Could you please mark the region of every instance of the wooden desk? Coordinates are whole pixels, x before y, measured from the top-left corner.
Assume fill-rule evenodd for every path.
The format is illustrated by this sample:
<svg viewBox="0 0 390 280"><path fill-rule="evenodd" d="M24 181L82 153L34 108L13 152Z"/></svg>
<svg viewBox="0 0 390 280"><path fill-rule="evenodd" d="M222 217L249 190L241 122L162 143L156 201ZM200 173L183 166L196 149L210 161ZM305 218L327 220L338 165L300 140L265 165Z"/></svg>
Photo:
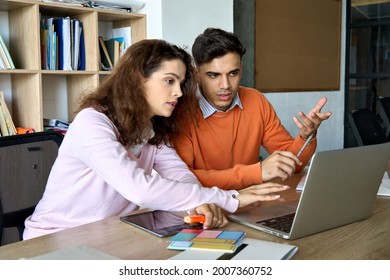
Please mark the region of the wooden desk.
<svg viewBox="0 0 390 280"><path fill-rule="evenodd" d="M161 259L167 259L179 252L166 249L167 243L165 238L159 238L122 222L116 216L105 220L85 225L29 240L18 242L0 247L0 259L12 259L27 258L64 248L85 244L122 259L148 259L152 260ZM259 231L248 227L231 222L226 229L243 231L247 231L247 237L297 245L299 249L293 259L324 259L328 260L341 259L390 259L390 197L377 197L373 210L373 215L368 219L296 240L288 241ZM300 193L291 188L284 196L288 200L299 197ZM290 181L290 186L296 186L300 179L299 174Z"/></svg>

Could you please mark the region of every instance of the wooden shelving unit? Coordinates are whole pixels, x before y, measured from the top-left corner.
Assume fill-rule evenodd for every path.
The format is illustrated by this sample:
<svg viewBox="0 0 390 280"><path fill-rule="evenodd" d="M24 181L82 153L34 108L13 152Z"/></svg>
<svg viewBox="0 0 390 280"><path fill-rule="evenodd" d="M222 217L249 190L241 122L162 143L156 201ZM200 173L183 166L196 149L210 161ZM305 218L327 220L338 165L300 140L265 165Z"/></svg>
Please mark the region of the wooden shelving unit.
<svg viewBox="0 0 390 280"><path fill-rule="evenodd" d="M99 70L100 56L99 52L98 37L104 31L99 28L104 25L105 32L111 28L130 26L132 31L132 43L146 38L146 16L141 14L91 8L30 0L5 0L0 2L0 21L8 23L8 30L0 30L2 36L8 39L8 48L16 66L16 70L0 70L0 90L7 91L6 86L10 87L9 92L12 97L12 116L16 126L32 128L36 131L43 131L43 118L58 118L71 122L73 118L78 97L89 90L96 88L101 80L111 72ZM42 70L41 61L40 22L41 16L58 17L68 17L83 21L86 59L86 71L80 71ZM67 119L63 119L65 114Z"/></svg>

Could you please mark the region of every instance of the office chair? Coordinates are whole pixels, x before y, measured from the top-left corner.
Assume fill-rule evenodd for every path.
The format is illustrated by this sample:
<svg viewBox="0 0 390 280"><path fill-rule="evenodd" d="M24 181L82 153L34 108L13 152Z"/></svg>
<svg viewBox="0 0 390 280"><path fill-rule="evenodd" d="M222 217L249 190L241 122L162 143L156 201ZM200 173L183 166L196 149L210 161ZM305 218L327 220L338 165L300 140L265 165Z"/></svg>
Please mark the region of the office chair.
<svg viewBox="0 0 390 280"><path fill-rule="evenodd" d="M384 120L384 124L386 129L386 133L389 140L390 140L390 97L383 97L381 96L377 99L379 100L378 104L379 104L378 108L381 115Z"/></svg>
<svg viewBox="0 0 390 280"><path fill-rule="evenodd" d="M0 245L12 242L3 242L3 232L5 228L18 228L18 235L16 240L22 240L25 219L33 213L36 205L41 198L52 166L57 156L59 147L64 137L61 133L53 131L40 132L0 137Z"/></svg>
<svg viewBox="0 0 390 280"><path fill-rule="evenodd" d="M386 134L384 130L381 126L379 121L375 114L370 110L366 108L351 111L349 115L349 120L358 145L363 146L384 143L388 141Z"/></svg>

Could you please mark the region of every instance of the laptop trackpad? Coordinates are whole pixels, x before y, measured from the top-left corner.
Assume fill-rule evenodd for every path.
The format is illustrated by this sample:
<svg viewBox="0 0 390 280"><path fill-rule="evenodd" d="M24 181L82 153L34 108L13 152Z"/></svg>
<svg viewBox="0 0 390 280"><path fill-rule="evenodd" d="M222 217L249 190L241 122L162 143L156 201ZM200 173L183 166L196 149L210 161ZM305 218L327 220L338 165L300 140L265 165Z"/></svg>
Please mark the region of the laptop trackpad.
<svg viewBox="0 0 390 280"><path fill-rule="evenodd" d="M246 221L247 218L253 222L257 222L289 214L297 212L296 211L296 209L298 204L298 200L278 205L271 206L267 207L259 207L255 209L240 213L239 216L243 217Z"/></svg>

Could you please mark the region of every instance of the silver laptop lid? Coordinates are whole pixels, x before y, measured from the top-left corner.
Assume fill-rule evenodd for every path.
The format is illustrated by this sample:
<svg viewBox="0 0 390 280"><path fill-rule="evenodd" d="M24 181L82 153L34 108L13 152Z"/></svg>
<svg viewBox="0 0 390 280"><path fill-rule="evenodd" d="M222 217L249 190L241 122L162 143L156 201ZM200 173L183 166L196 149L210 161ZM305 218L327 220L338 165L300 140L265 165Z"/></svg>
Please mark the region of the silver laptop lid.
<svg viewBox="0 0 390 280"><path fill-rule="evenodd" d="M291 232L290 240L343 225L367 218L371 215L371 211L382 179L390 157L390 143L330 151L317 152L314 156L310 165L304 188L298 206L297 211Z"/></svg>
<svg viewBox="0 0 390 280"><path fill-rule="evenodd" d="M269 228L264 228L259 222L264 215L275 207L260 207L256 209L238 214L228 216L232 220L287 239L295 239L364 219L369 217L382 178L390 158L390 143L383 144L337 150L318 152L314 155L309 168L304 188L300 199L292 228L289 234L284 234L279 231L273 231Z"/></svg>

